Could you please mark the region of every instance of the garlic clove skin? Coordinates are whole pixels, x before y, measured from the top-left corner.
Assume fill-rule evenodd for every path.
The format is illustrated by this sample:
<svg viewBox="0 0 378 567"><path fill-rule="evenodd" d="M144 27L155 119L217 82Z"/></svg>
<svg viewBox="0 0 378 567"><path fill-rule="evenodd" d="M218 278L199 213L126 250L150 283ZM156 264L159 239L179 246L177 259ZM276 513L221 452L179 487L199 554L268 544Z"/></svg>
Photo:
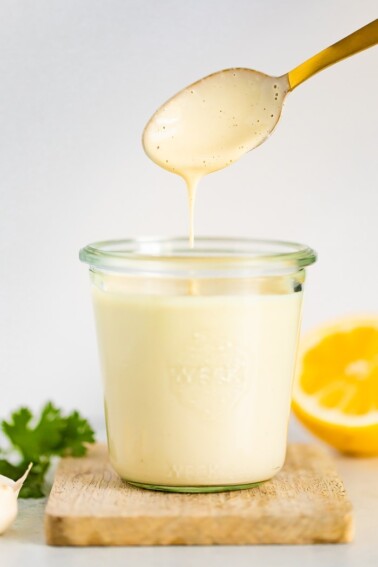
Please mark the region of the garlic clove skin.
<svg viewBox="0 0 378 567"><path fill-rule="evenodd" d="M31 462L22 477L16 481L2 475L0 475L0 535L4 533L9 528L16 518L18 510L18 505L17 498L23 484L32 466Z"/></svg>
<svg viewBox="0 0 378 567"><path fill-rule="evenodd" d="M18 496L21 489L33 465L33 463L30 463L27 468L24 474L17 481L13 481L13 489L17 496Z"/></svg>

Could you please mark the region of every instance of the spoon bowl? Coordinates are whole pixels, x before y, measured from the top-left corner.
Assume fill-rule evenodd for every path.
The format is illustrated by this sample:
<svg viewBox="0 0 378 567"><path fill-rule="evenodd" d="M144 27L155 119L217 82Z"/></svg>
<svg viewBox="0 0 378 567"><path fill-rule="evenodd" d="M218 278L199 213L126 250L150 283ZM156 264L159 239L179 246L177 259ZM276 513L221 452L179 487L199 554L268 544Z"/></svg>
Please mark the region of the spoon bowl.
<svg viewBox="0 0 378 567"><path fill-rule="evenodd" d="M203 175L223 168L238 160L243 154L263 143L275 127L280 117L284 100L290 88L287 76L273 77L251 69L236 68L218 71L184 88L161 107L154 115L146 126L143 136L144 148L148 156L165 169L185 176L197 172Z"/></svg>

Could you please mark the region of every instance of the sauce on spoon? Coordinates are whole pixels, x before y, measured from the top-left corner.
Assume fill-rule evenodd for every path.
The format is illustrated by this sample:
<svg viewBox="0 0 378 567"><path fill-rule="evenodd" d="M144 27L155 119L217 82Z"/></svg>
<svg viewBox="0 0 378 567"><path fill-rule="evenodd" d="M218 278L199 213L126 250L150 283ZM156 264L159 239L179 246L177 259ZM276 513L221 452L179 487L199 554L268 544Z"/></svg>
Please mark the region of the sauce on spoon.
<svg viewBox="0 0 378 567"><path fill-rule="evenodd" d="M167 170L180 175L186 182L189 200L190 220L190 246L194 243L193 215L196 190L199 180L209 173L222 169L236 161L246 153L261 144L273 130L280 116L284 99L289 89L288 76L275 78L256 71L238 68L225 70L209 76L185 88L167 102L156 112L148 123L143 134L143 143L146 153L154 162Z"/></svg>

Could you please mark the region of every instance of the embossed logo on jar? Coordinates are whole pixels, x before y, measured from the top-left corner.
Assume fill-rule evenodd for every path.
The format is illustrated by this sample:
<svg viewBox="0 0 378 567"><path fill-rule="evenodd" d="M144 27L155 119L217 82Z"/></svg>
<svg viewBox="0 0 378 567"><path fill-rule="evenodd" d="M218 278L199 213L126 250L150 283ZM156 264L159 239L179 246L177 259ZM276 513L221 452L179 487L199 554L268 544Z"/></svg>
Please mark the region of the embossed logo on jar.
<svg viewBox="0 0 378 567"><path fill-rule="evenodd" d="M212 463L203 463L199 464L185 463L180 463L178 464L171 464L168 470L168 476L176 480L180 480L188 478L199 478L202 482L211 481L220 476L219 465Z"/></svg>
<svg viewBox="0 0 378 567"><path fill-rule="evenodd" d="M214 337L209 334L197 332L193 334L188 343L186 351L176 357L176 361L170 364L168 368L171 388L173 392L184 406L194 409L210 419L220 417L227 411L235 407L246 388L247 382L247 354L238 346L236 347L232 341L226 337Z"/></svg>

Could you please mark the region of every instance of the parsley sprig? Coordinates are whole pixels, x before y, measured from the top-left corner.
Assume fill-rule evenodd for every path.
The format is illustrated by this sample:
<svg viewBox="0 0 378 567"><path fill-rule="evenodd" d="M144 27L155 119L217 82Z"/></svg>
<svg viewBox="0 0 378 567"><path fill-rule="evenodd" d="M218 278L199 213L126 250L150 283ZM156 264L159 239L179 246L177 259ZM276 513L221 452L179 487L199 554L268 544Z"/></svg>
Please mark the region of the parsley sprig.
<svg viewBox="0 0 378 567"><path fill-rule="evenodd" d="M1 421L1 428L9 443L6 450L0 448L0 474L4 475L15 480L22 476L31 461L33 466L20 492L20 497L27 498L39 498L45 495L44 486L46 474L50 466L52 457L57 456L72 456L76 457L85 455L87 448L87 444L95 441L94 432L88 422L76 411L64 416L61 410L51 402L47 402L43 408L39 417L34 417L32 413L28 408L22 407L11 414L10 419ZM5 459L13 453L17 453L18 458L16 461Z"/></svg>

